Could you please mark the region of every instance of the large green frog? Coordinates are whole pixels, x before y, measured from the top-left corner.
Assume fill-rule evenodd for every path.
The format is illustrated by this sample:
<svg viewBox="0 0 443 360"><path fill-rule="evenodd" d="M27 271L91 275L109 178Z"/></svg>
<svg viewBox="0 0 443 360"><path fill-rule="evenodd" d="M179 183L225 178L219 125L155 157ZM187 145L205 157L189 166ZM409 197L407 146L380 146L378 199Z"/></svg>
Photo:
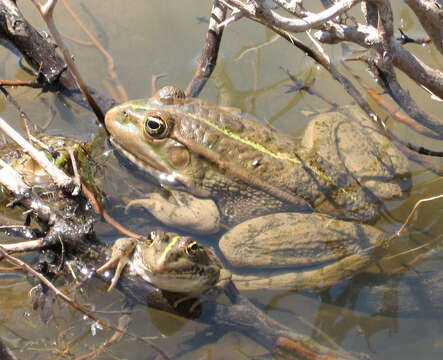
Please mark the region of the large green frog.
<svg viewBox="0 0 443 360"><path fill-rule="evenodd" d="M344 108L337 112L320 115L310 123L301 142L269 126L264 125L238 111L217 107L202 100L186 98L182 90L170 86L160 89L151 99L131 101L111 109L106 116L106 126L110 133L113 144L133 162L153 176L169 192L168 196L155 192L130 204L142 206L166 224L197 233L214 233L222 229L232 229L221 239L220 248L230 261L245 239L245 224L236 237L237 224L246 223L250 234L267 231L278 237L281 228L294 221L297 228L307 228L311 240L315 242L332 223L338 238L336 245L330 247L331 259L345 256L351 250L343 245L348 241L347 232L358 223L344 220L369 221L377 216L377 208L382 200L400 196L410 184L407 160L377 129L369 119L353 107ZM247 259L252 258L255 251L263 253L275 251L276 243L271 250L264 244L255 244L251 234L249 251L242 253L239 265L248 265ZM364 242L376 235L368 228L369 233L355 231L355 242ZM268 266L288 266L292 263L285 258L280 265L274 256ZM311 256L316 263L325 260L312 252ZM301 239L293 238L288 240L292 247ZM301 234L285 228L285 234ZM253 265L263 265L255 259Z"/></svg>

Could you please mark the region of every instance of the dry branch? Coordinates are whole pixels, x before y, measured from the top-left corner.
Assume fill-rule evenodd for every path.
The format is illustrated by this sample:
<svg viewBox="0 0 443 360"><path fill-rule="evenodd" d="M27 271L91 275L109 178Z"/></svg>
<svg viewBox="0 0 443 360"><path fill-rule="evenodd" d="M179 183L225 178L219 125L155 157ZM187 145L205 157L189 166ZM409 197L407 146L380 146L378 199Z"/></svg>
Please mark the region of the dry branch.
<svg viewBox="0 0 443 360"><path fill-rule="evenodd" d="M90 109L90 108L84 97L78 88L71 72L67 69L63 60L59 57L53 44L49 42L25 19L17 6L16 2L12 0L0 0L0 39L13 49L21 53L26 60L38 74L37 80L41 83L45 90L56 91L60 91L71 100L84 107ZM89 87L89 91L99 103L101 108L105 111L115 105L115 101L98 93L93 89Z"/></svg>
<svg viewBox="0 0 443 360"><path fill-rule="evenodd" d="M219 47L223 33L223 29L217 26L224 21L227 9L220 1L214 0L209 23L209 28L206 37L199 64L195 73L185 92L188 97L198 97L204 86L211 75L215 67L217 59Z"/></svg>
<svg viewBox="0 0 443 360"><path fill-rule="evenodd" d="M342 14L361 1L362 0L342 0L337 2L333 5L325 10L317 14L311 14L301 19L288 18L279 14L268 7L263 5L261 1L252 1L246 2L239 0L222 0L226 5L247 17L263 22L270 26L275 26L282 30L295 33L303 32L310 29L315 28L323 24L329 20Z"/></svg>
<svg viewBox="0 0 443 360"><path fill-rule="evenodd" d="M48 0L43 6L36 0L32 0L39 11L43 19L46 23L50 32L63 55L66 63L71 71L78 85L101 124L104 124L104 114L103 112L90 93L77 67L74 63L70 54L62 39L62 37L57 28L54 21L53 12L57 2L57 0Z"/></svg>
<svg viewBox="0 0 443 360"><path fill-rule="evenodd" d="M443 99L443 73L426 65L406 50L394 37L393 14L389 0L369 0L362 3L368 24L345 25L336 17L361 1L339 1L325 10L317 14L313 14L301 8L301 1L295 1L282 7L297 16L306 15L301 19L284 17L272 10L269 4L262 1L220 0L232 9L246 17L267 26L307 53L329 71L334 79L338 80L352 97L368 115L378 123L381 129L385 132L384 126L346 77L337 70L324 53L316 54L311 50L307 52L307 48L290 34L320 27L321 31L316 33L316 38L322 42L329 43L337 43L341 41L351 41L372 50L368 61L379 76L380 83L393 99L407 114L439 136L443 138L443 123L441 119L434 119L419 108L407 91L402 88L396 79L394 65L399 68L420 85L424 87L437 97ZM439 151L430 151L426 154L434 154L438 157ZM414 151L418 150L419 146L409 146ZM275 3L282 4L281 0ZM443 28L439 26L438 31Z"/></svg>
<svg viewBox="0 0 443 360"><path fill-rule="evenodd" d="M412 9L419 20L421 24L433 42L438 51L443 54L443 7L442 3L437 1L421 0L405 0L405 3Z"/></svg>

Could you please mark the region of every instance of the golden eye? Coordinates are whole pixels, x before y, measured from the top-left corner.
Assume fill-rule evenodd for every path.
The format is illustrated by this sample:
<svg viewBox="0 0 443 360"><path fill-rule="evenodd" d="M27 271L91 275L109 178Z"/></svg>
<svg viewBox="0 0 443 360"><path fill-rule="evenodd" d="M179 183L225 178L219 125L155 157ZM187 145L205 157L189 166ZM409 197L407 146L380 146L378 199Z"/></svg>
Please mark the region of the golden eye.
<svg viewBox="0 0 443 360"><path fill-rule="evenodd" d="M186 252L189 256L194 256L198 253L199 247L198 243L195 240L187 245Z"/></svg>
<svg viewBox="0 0 443 360"><path fill-rule="evenodd" d="M168 133L169 130L168 123L164 117L156 114L149 114L145 119L144 125L144 129L145 133L151 137L158 139L164 138Z"/></svg>

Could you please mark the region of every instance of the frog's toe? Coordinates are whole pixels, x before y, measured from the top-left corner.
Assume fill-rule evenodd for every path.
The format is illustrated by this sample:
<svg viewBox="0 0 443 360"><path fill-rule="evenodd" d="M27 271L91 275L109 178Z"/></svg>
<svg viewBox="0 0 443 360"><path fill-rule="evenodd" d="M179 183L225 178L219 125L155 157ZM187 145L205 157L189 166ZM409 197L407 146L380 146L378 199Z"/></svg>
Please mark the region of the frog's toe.
<svg viewBox="0 0 443 360"><path fill-rule="evenodd" d="M119 256L113 257L109 260L102 266L98 269L96 271L98 274L102 273L106 270L111 268L115 268L114 276L113 277L111 281L111 285L109 287L107 291L111 291L115 286L123 270L130 260L128 256L125 255L118 257Z"/></svg>
<svg viewBox="0 0 443 360"><path fill-rule="evenodd" d="M132 238L121 238L117 239L112 248L112 253L110 259L98 269L95 271L99 274L110 268L115 268L115 272L113 278L112 277L110 288L109 286L108 291L110 291L114 288L123 270L130 260L130 256L136 244L136 239Z"/></svg>
<svg viewBox="0 0 443 360"><path fill-rule="evenodd" d="M222 268L220 271L220 276L216 286L224 289L230 283L232 279L232 274L228 269Z"/></svg>
<svg viewBox="0 0 443 360"><path fill-rule="evenodd" d="M109 292L110 291L114 288L118 281L123 270L129 261L129 257L126 256L118 261L115 271L114 275L111 281L111 285L109 287L107 291Z"/></svg>

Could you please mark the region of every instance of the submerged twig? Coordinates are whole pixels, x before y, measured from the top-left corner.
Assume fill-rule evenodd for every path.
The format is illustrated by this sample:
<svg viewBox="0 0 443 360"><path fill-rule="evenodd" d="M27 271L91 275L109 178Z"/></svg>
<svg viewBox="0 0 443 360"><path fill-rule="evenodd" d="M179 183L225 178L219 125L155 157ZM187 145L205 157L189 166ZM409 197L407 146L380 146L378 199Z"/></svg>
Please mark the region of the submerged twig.
<svg viewBox="0 0 443 360"><path fill-rule="evenodd" d="M359 85L365 89L370 97L379 105L383 108L394 118L415 130L416 131L424 135L439 139L441 137L436 132L422 125L415 120L409 117L405 116L398 112L393 109L392 106L366 84L359 75L354 72L343 60L342 65L347 71L351 73L354 78L358 81ZM345 60L351 60L350 58Z"/></svg>
<svg viewBox="0 0 443 360"><path fill-rule="evenodd" d="M117 74L115 71L115 63L113 57L109 53L100 43L90 31L84 25L79 18L71 8L65 0L61 0L63 4L66 9L90 39L92 43L103 55L105 57L108 64L108 71L120 95L121 101L129 101L125 90L119 79Z"/></svg>
<svg viewBox="0 0 443 360"><path fill-rule="evenodd" d="M0 358L3 360L17 360L17 358L15 356L9 349L3 340L3 339L0 338Z"/></svg>
<svg viewBox="0 0 443 360"><path fill-rule="evenodd" d="M43 19L46 23L50 32L58 46L64 57L65 61L72 73L78 85L97 117L100 123L104 124L104 115L101 109L98 105L95 100L91 95L79 71L74 63L68 50L63 41L62 37L57 28L53 16L53 12L57 2L57 0L48 0L43 6L36 0L32 0L32 1L39 11Z"/></svg>
<svg viewBox="0 0 443 360"><path fill-rule="evenodd" d="M443 194L436 196L419 200L414 206L403 225L402 226L397 232L395 235L398 237L406 228L412 218L412 217L418 208L424 203L441 199L443 198Z"/></svg>
<svg viewBox="0 0 443 360"><path fill-rule="evenodd" d="M127 329L131 320L129 316L125 315L119 318L118 327L118 331L115 332L105 343L101 345L95 350L89 353L82 356L76 358L75 360L86 360L93 359L102 353L108 348L120 340L124 333Z"/></svg>
<svg viewBox="0 0 443 360"><path fill-rule="evenodd" d="M82 192L84 195L90 202L95 211L102 216L106 222L112 226L121 233L126 235L141 240L146 238L129 230L124 227L115 220L102 208L100 204L96 199L93 193L89 190L85 184L82 184Z"/></svg>
<svg viewBox="0 0 443 360"><path fill-rule="evenodd" d="M38 126L29 118L23 109L20 105L8 91L1 85L0 86L0 90L4 95L9 102L14 106L15 106L19 113L20 119L24 120L24 126L26 130L28 136L28 140L31 136L30 135L29 124L32 124L34 131L38 131Z"/></svg>
<svg viewBox="0 0 443 360"><path fill-rule="evenodd" d="M0 80L0 85L3 86L23 86L35 88L42 88L43 86L39 82L35 81L29 81L11 80Z"/></svg>
<svg viewBox="0 0 443 360"><path fill-rule="evenodd" d="M120 334L124 334L128 336L143 342L144 343L149 345L163 357L163 359L170 359L159 347L147 340L134 334L128 332L120 327L117 327L100 318L97 317L90 312L84 307L73 300L68 296L61 291L55 286L45 277L23 261L13 256L9 255L2 245L0 247L0 255L4 257L7 261L22 268L27 272L35 277L52 291L53 291L55 295L63 300L71 306L76 310L80 312L89 318L97 322L101 325L105 327L113 330Z"/></svg>

